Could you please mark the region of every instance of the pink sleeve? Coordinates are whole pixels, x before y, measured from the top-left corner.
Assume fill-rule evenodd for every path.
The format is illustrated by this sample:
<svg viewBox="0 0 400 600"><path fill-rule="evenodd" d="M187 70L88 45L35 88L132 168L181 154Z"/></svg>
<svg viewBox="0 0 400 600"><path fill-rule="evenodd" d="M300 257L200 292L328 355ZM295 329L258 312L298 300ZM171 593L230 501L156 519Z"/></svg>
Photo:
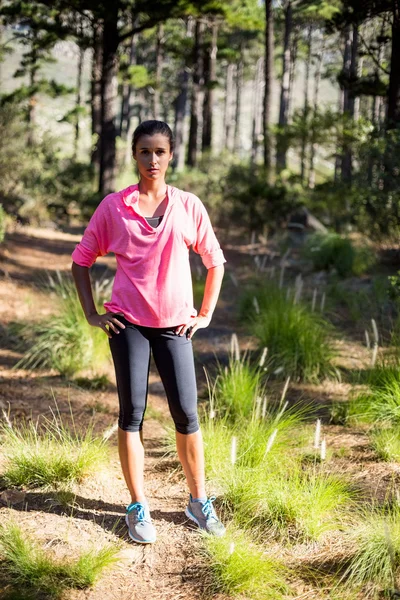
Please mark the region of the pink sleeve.
<svg viewBox="0 0 400 600"><path fill-rule="evenodd" d="M97 208L92 216L80 242L75 248L72 254L72 260L77 264L81 266L88 267L92 266L98 257L107 254L108 250L108 236L106 211L104 199Z"/></svg>
<svg viewBox="0 0 400 600"><path fill-rule="evenodd" d="M196 238L193 244L193 250L201 256L204 266L208 269L224 264L226 261L215 234L212 227L209 216L204 206L200 200L196 198L197 201L195 205L196 234Z"/></svg>

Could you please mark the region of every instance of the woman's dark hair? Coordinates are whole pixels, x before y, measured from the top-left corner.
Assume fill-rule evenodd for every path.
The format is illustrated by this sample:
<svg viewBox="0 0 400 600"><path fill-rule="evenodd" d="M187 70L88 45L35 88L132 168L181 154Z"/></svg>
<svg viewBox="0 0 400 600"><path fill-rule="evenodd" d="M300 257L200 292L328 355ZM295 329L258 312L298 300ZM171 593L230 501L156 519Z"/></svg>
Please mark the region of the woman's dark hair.
<svg viewBox="0 0 400 600"><path fill-rule="evenodd" d="M156 120L149 120L141 122L135 130L133 134L132 141L132 152L135 153L137 143L140 137L144 135L148 135L161 134L168 138L170 147L170 151L173 152L174 148L174 137L172 131L166 122Z"/></svg>

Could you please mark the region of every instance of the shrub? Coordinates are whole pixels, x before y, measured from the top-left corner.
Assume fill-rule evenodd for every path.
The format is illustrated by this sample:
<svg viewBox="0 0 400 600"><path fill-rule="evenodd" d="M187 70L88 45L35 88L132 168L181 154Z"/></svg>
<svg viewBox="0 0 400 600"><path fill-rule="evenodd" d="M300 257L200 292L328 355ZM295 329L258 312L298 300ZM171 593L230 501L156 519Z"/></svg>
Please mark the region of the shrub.
<svg viewBox="0 0 400 600"><path fill-rule="evenodd" d="M275 558L270 557L264 550L256 546L246 534L231 527L226 536L222 538L206 536L207 561L212 577L210 588L212 594L220 592L227 594L231 597L245 597L252 600L283 600L288 592L288 587L285 581L287 570L281 562Z"/></svg>
<svg viewBox="0 0 400 600"><path fill-rule="evenodd" d="M109 545L83 552L77 559L66 559L62 562L55 559L38 544L27 536L25 532L16 524L10 522L0 525L0 552L3 558L2 570L14 590L23 589L25 594L24 598L60 598L64 591L69 588L83 589L89 587L97 580L104 569L116 562L117 547Z"/></svg>
<svg viewBox="0 0 400 600"><path fill-rule="evenodd" d="M1 445L6 461L2 477L6 484L10 486L22 486L55 487L80 481L90 475L96 473L99 467L107 461L108 451L103 439L94 437L90 426L83 435L72 433L64 426L60 419L55 418L51 421L46 418L41 432L32 422L17 429L4 424L0 425Z"/></svg>
<svg viewBox="0 0 400 600"><path fill-rule="evenodd" d="M295 303L276 284L268 283L248 290L242 297L240 307L240 318L248 322L252 333L259 340L261 348L267 347L271 370L278 369L286 375L309 381L314 381L336 373L331 361L334 355L333 348L329 338L332 328L328 322L320 315L313 312L303 303ZM254 310L253 303L254 296L257 300L259 311L258 315Z"/></svg>
<svg viewBox="0 0 400 600"><path fill-rule="evenodd" d="M38 324L30 324L23 328L21 334L25 341L31 346L18 363L16 367L33 369L39 367L56 369L62 376L71 377L82 370L90 368L97 371L109 358L108 336L100 328L89 325L83 312L75 286L71 280L59 277L57 282L52 284L59 312L55 315ZM97 304L100 311L100 304L99 297L97 297Z"/></svg>
<svg viewBox="0 0 400 600"><path fill-rule="evenodd" d="M328 233L326 234L317 232L311 236L307 241L304 251L305 256L312 261L315 270L326 270L335 269L340 276L345 277L351 275L360 275L374 264L375 260L375 256L370 248L366 246L355 246L353 242L347 237L342 236L336 233Z"/></svg>

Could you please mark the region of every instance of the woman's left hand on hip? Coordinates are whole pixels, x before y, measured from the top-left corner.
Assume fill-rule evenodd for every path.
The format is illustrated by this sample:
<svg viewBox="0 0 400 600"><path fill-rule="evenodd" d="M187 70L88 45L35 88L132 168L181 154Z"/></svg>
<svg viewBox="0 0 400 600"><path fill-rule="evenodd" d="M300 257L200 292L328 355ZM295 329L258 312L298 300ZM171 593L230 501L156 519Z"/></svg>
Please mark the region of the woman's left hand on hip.
<svg viewBox="0 0 400 600"><path fill-rule="evenodd" d="M197 329L206 328L209 324L212 319L208 316L197 315L199 316L193 318L188 322L179 326L175 329L175 333L181 336L186 333L187 338L190 339L192 338Z"/></svg>

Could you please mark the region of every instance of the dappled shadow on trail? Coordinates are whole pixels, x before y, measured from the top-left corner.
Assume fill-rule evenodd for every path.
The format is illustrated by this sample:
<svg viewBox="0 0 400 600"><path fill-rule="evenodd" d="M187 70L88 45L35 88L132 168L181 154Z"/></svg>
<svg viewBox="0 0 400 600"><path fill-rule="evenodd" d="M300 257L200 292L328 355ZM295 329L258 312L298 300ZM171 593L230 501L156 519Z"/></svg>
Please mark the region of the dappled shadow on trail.
<svg viewBox="0 0 400 600"><path fill-rule="evenodd" d="M112 504L99 499L86 498L82 496L71 494L71 501L62 503L55 493L32 491L26 493L24 504L14 505L12 509L24 512L42 512L77 519L84 519L98 525L108 532L126 541L130 541L127 533L125 521L125 507L121 504ZM193 529L183 510L179 511L173 510L169 511L154 509L151 512L152 518L156 526L162 522L175 524L180 526L186 524L189 529Z"/></svg>

